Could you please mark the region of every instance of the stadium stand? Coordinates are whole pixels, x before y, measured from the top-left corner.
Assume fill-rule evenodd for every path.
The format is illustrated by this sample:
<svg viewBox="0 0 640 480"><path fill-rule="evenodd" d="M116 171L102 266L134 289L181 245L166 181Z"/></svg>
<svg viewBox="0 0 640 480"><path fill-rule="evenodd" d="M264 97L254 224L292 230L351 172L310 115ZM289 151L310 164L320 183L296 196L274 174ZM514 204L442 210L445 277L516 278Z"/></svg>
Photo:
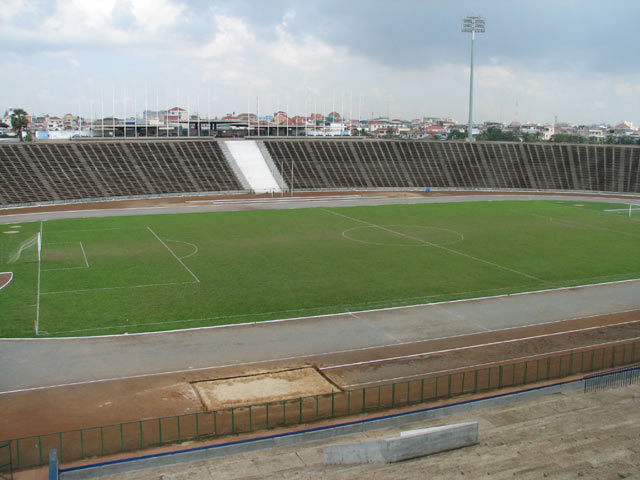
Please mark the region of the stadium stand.
<svg viewBox="0 0 640 480"><path fill-rule="evenodd" d="M496 190L640 193L640 148L631 146L478 142L479 143L346 139L258 139L259 148L265 148L288 187L297 190L416 189L431 187L466 190L473 189ZM218 140L55 142L0 145L0 206L6 206L84 200L222 192L248 192L235 173Z"/></svg>
<svg viewBox="0 0 640 480"><path fill-rule="evenodd" d="M207 141L154 142L147 141L97 142L13 144L0 146L0 206L91 199L100 199L139 196L154 196L208 192L235 192L244 190L228 164L217 142Z"/></svg>
<svg viewBox="0 0 640 480"><path fill-rule="evenodd" d="M279 140L264 141L276 165L287 182L297 190L367 188L413 188L436 187L462 189L569 191L627 193L640 193L640 148L620 146L495 143L437 142L380 140Z"/></svg>

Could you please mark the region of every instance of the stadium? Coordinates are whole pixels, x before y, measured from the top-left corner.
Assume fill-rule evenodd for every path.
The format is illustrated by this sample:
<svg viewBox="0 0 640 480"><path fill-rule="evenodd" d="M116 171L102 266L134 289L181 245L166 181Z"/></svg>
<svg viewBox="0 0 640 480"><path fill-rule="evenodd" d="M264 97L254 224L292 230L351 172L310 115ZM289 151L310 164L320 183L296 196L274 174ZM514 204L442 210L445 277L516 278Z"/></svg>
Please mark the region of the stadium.
<svg viewBox="0 0 640 480"><path fill-rule="evenodd" d="M620 368L632 376L640 359L640 254L640 148L634 146L389 140L252 138L245 140L182 139L51 142L0 145L0 332L4 370L0 403L8 419L0 433L15 469L46 465L51 447L71 469L117 454L191 442L220 442L274 430L322 425L453 402L472 402L493 395L539 388L557 388Z"/></svg>

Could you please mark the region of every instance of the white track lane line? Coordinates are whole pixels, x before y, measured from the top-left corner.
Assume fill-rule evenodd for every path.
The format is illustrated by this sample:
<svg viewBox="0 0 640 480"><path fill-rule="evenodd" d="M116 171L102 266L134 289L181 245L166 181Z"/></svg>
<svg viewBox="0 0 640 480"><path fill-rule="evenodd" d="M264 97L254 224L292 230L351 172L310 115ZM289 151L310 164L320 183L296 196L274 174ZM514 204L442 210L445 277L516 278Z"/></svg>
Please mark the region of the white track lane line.
<svg viewBox="0 0 640 480"><path fill-rule="evenodd" d="M438 341L479 334L494 333L535 326L540 326L580 319L596 317L601 315L594 315L589 317L578 317L570 319L499 329L481 332L462 334L431 339L406 342L399 344L391 344L326 352L261 360L257 361L233 363L229 364L183 369L152 373L83 381L52 385L19 389L8 391L0 392L0 395L12 393L41 390L62 387L131 379L152 377L166 375L234 367L242 367L273 362L287 361L304 359L312 357L318 357L363 351L419 343L427 341ZM24 341L24 339L11 339L15 341ZM615 312L617 313L627 313L626 312Z"/></svg>
<svg viewBox="0 0 640 480"><path fill-rule="evenodd" d="M342 388L347 388L360 387L382 383L394 382L414 378L430 378L439 374L446 374L457 371L463 370L467 371L472 369L485 368L490 366L527 360L536 357L543 355L557 355L575 351L576 349L605 347L609 345L617 344L624 341L638 341L640 337L633 338L602 343L598 344L561 350L539 354L508 359L491 362L444 370L435 371L424 374L417 374L390 378L354 384L341 385Z"/></svg>
<svg viewBox="0 0 640 480"><path fill-rule="evenodd" d="M597 329L639 323L639 319L630 321L584 328L531 336L494 342L486 343L433 351L423 352L409 355L397 356L365 361L356 362L345 364L318 368L323 371L344 368L403 360L420 357L425 357L434 355L481 348L486 347L505 344L538 339L567 334L584 332Z"/></svg>

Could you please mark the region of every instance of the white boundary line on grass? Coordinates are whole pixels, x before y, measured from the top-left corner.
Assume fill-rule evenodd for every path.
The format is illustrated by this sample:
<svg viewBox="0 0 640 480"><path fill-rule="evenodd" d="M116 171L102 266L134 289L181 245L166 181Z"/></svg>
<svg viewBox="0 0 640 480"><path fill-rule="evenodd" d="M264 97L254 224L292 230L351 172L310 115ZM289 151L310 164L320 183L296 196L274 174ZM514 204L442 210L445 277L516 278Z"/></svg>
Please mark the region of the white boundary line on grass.
<svg viewBox="0 0 640 480"><path fill-rule="evenodd" d="M608 282L562 287L556 288L489 296L410 305L389 307L356 311L341 312L310 316L295 317L279 319L199 327L160 331L88 336L54 337L37 339L31 338L0 338L1 341L31 341L38 340L42 341L63 340L86 340L103 338L124 337L143 335L156 335L203 330L211 330L224 328L245 327L264 324L281 323L294 321L307 320L336 316L347 316L361 314L431 306L439 306L458 303L481 301L500 298L537 294L557 291L581 289L592 287L621 284L635 282L639 282L640 278L631 279ZM632 312L638 309L634 309L614 312L601 313L567 319L588 318L604 315ZM139 288L135 287L108 287L111 288ZM542 325L554 322L531 324L532 325ZM53 293L75 293L73 292L49 292ZM151 286L161 286L166 284L148 285ZM185 282L186 285L194 282ZM521 328L517 326L508 328Z"/></svg>
<svg viewBox="0 0 640 480"><path fill-rule="evenodd" d="M35 331L35 335L38 336L39 324L40 311L41 281L41 254L39 250L38 255L38 262L37 285L37 291L36 312L36 316L34 324ZM43 234L43 220L40 223L40 230L39 245L41 249Z"/></svg>
<svg viewBox="0 0 640 480"><path fill-rule="evenodd" d="M266 363L296 360L312 357L316 357L355 352L393 346L398 346L398 344L391 344L372 347L368 347L337 351L311 354L256 361L235 363L221 365L202 367L182 369L177 370L108 378L66 383L62 384L32 387L7 391L1 391L0 395L65 387L100 383L114 381L154 377L158 376L219 369L224 368L243 367ZM538 324L534 324L495 330L480 333L492 333L521 328L563 322L568 320L560 320ZM589 345L576 348L585 348L598 347L614 343L618 343L622 340L614 340L616 341L607 342L594 345ZM465 336L471 334L461 334L429 340L443 340ZM408 378L414 376L425 376L425 374L406 376L397 379ZM566 350L552 352L548 352L544 355L559 353ZM377 383L392 380L391 378L386 380L381 380L369 383ZM569 320L591 317L577 317ZM407 343L417 343L425 340L421 340ZM503 361L491 362L493 363L504 363L504 359ZM640 337L625 340L636 340ZM429 372L429 375L435 373L440 372ZM529 358L535 355L520 358ZM345 385L342 387L348 387L352 385Z"/></svg>
<svg viewBox="0 0 640 480"><path fill-rule="evenodd" d="M83 254L84 260L85 262L86 268L90 268L86 254L85 249L84 249L82 241L79 242L81 250Z"/></svg>
<svg viewBox="0 0 640 480"><path fill-rule="evenodd" d="M162 244L172 255L183 267L196 281L197 283L201 283L199 279L184 263L157 234L148 226L147 225L147 229L153 234L156 239L162 243Z"/></svg>
<svg viewBox="0 0 640 480"><path fill-rule="evenodd" d="M80 293L92 291L103 290L111 290L128 289L143 288L164 286L179 285L190 285L198 282L171 282L169 283L146 284L142 285L121 286L109 287L101 287L86 289L69 290L61 291L42 292L41 295L50 295L63 294Z"/></svg>

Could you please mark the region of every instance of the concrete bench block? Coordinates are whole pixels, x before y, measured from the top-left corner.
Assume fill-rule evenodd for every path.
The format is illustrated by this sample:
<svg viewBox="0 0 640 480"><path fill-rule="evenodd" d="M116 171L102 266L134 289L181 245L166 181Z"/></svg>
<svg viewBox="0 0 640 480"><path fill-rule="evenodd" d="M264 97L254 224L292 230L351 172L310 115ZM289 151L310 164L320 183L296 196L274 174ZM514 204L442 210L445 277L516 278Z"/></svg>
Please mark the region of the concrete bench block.
<svg viewBox="0 0 640 480"><path fill-rule="evenodd" d="M328 446L324 447L324 464L391 463L476 444L478 440L478 422L469 422L402 432L400 436L368 442Z"/></svg>

